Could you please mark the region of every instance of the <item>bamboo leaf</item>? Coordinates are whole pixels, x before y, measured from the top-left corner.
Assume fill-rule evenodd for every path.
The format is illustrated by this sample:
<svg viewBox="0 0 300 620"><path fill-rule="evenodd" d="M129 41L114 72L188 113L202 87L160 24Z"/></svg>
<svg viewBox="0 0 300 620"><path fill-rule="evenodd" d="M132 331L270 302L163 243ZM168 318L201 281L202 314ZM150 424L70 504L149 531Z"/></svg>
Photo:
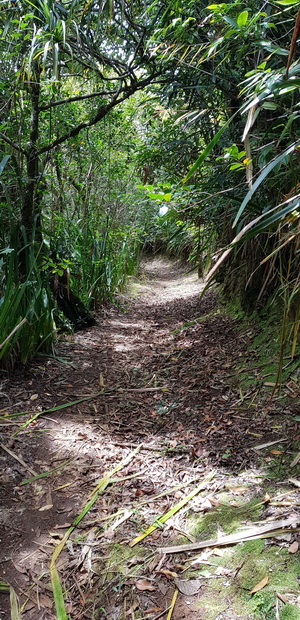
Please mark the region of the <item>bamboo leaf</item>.
<svg viewBox="0 0 300 620"><path fill-rule="evenodd" d="M213 471L188 495L166 513L158 518L151 526L149 526L145 532L138 536L132 541L128 544L131 548L140 542L164 523L175 514L184 506L196 495L205 488L206 484L215 476L215 472Z"/></svg>
<svg viewBox="0 0 300 620"><path fill-rule="evenodd" d="M221 137L232 121L239 112L240 111L236 111L230 118L221 128L214 137L193 165L189 172L182 181L184 185L198 169L209 154L217 143Z"/></svg>
<svg viewBox="0 0 300 620"><path fill-rule="evenodd" d="M64 602L64 598L61 584L58 572L55 566L50 567L52 588L53 592L56 611L57 616L57 620L68 620L68 618Z"/></svg>
<svg viewBox="0 0 300 620"><path fill-rule="evenodd" d="M299 3L299 0L275 0L275 4L277 4L285 6L289 6L294 5Z"/></svg>
<svg viewBox="0 0 300 620"><path fill-rule="evenodd" d="M5 155L1 161L0 164L0 175L1 175L10 157L10 155Z"/></svg>
<svg viewBox="0 0 300 620"><path fill-rule="evenodd" d="M57 620L67 620L64 603L63 594L58 572L56 566L56 561L64 547L69 537L73 531L95 503L101 493L103 493L110 482L113 475L131 461L137 452L141 449L142 444L133 451L120 463L100 481L96 487L90 495L91 499L76 518L68 529L66 533L55 549L52 555L50 565L50 570L52 586L56 608L57 614Z"/></svg>
<svg viewBox="0 0 300 620"><path fill-rule="evenodd" d="M21 615L20 611L19 602L17 595L13 587L11 585L10 588L10 598L11 616L11 620L21 620Z"/></svg>
<svg viewBox="0 0 300 620"><path fill-rule="evenodd" d="M273 159L262 171L258 177L253 185L252 189L248 192L241 205L238 211L233 224L233 228L237 224L245 208L251 199L252 199L253 195L257 189L272 170L290 154L295 151L298 145L299 144L295 142L290 146L278 156Z"/></svg>
<svg viewBox="0 0 300 620"><path fill-rule="evenodd" d="M179 590L177 589L176 589L172 598L171 604L166 620L171 620L176 602Z"/></svg>

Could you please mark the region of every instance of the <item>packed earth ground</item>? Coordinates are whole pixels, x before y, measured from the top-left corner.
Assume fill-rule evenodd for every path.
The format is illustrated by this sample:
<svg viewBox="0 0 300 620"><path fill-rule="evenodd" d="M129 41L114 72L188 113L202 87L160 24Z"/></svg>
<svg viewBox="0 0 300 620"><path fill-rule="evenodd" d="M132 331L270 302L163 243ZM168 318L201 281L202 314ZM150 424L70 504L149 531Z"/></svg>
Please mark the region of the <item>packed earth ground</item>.
<svg viewBox="0 0 300 620"><path fill-rule="evenodd" d="M17 596L23 620L55 620L56 616L50 573L54 550L63 541L55 562L69 619L158 620L291 619L300 618L298 528L297 513L300 500L298 455L299 441L297 400L299 393L296 382L291 378L280 394L272 394L272 385L256 347L257 328L228 316L220 305L216 292L210 291L200 300L203 282L177 262L158 257L144 261L138 276L130 278L127 291L97 315L97 324L90 329L61 337L52 356L41 356L27 368L1 378L1 568L0 619L10 618L9 586ZM167 547L205 542L209 545L173 553L166 552ZM225 545L222 537L238 533L237 540ZM153 524L152 532L137 540Z"/></svg>

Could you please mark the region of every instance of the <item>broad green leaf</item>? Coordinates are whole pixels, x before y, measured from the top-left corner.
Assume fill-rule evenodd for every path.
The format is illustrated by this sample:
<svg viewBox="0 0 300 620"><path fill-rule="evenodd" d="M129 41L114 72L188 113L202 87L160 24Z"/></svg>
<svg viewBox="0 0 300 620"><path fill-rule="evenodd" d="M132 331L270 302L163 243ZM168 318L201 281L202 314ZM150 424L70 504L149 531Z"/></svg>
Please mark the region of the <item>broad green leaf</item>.
<svg viewBox="0 0 300 620"><path fill-rule="evenodd" d="M244 27L247 23L248 21L249 13L248 11L244 11L240 13L237 18L237 23L240 28Z"/></svg>
<svg viewBox="0 0 300 620"><path fill-rule="evenodd" d="M168 193L164 194L165 193L156 193L150 192L149 195L150 198L161 201L166 202L170 202L170 201L172 198L172 193Z"/></svg>
<svg viewBox="0 0 300 620"><path fill-rule="evenodd" d="M299 1L300 0L275 0L275 3L281 5L287 6L291 5L300 4Z"/></svg>
<svg viewBox="0 0 300 620"><path fill-rule="evenodd" d="M273 159L263 170L253 185L250 191L248 192L243 201L234 220L233 227L237 224L245 208L249 202L252 198L256 190L261 184L268 175L274 168L276 166L295 150L298 144L299 143L294 143L284 151L278 156Z"/></svg>

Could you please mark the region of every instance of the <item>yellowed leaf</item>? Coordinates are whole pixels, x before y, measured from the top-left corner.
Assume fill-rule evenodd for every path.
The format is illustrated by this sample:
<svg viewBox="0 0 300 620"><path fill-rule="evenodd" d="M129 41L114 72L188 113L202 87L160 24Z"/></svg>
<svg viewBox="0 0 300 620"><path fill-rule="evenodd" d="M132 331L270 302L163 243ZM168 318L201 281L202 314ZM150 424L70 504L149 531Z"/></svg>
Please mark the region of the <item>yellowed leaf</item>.
<svg viewBox="0 0 300 620"><path fill-rule="evenodd" d="M292 554L297 552L299 548L299 543L296 541L295 541L289 546L288 551L288 552Z"/></svg>
<svg viewBox="0 0 300 620"><path fill-rule="evenodd" d="M266 576L258 583L257 583L251 591L250 594L253 594L261 590L267 585L269 581L269 577L267 576Z"/></svg>
<svg viewBox="0 0 300 620"><path fill-rule="evenodd" d="M154 585L149 581L146 579L139 579L135 584L137 589L141 591L155 591L156 589Z"/></svg>

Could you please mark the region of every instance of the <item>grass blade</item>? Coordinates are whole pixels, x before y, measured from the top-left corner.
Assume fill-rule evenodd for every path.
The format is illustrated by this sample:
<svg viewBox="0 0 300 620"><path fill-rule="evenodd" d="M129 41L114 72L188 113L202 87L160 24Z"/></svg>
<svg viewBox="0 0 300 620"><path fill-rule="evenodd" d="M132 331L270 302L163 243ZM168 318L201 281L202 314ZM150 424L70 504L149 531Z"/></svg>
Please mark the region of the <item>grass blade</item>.
<svg viewBox="0 0 300 620"><path fill-rule="evenodd" d="M184 498L177 504L166 513L155 520L155 522L144 532L129 543L129 547L133 547L158 528L170 518L175 514L184 506L196 495L205 488L206 484L215 476L215 472L213 471L189 494Z"/></svg>
<svg viewBox="0 0 300 620"><path fill-rule="evenodd" d="M10 598L11 616L11 620L21 620L21 615L19 605L19 601L16 593L13 587L11 585L10 588Z"/></svg>

